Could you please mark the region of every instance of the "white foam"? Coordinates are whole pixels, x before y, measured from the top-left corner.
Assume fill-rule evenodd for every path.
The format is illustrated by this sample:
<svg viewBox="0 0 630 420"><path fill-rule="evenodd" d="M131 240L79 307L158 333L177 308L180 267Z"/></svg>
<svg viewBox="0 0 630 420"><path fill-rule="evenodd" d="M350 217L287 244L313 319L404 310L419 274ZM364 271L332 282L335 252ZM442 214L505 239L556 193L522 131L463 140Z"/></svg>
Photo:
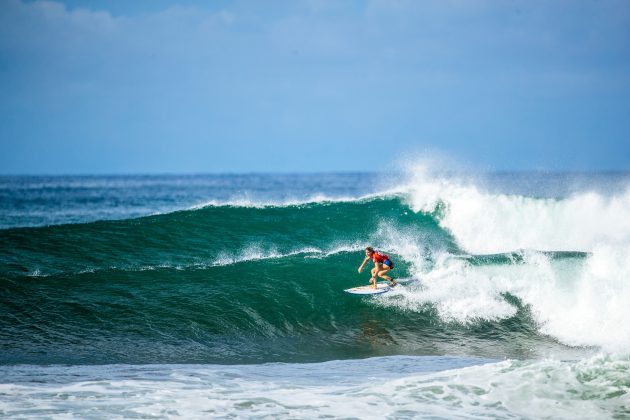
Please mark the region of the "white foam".
<svg viewBox="0 0 630 420"><path fill-rule="evenodd" d="M378 388L390 405L400 410L405 408L412 411L420 404L422 408L419 414L450 418L461 415L467 418L502 418L507 417L529 418L586 419L607 417L624 412L629 401L627 395L630 390L627 381L627 371L630 367L630 361L626 358L614 358L598 356L578 362L564 362L556 360L545 360L533 362L505 361L500 363L477 366L426 375L403 378L386 384L373 386L372 392L376 392Z"/></svg>
<svg viewBox="0 0 630 420"><path fill-rule="evenodd" d="M420 281L394 291L373 302L379 305L398 307L402 310L422 311L434 307L442 321L469 324L484 320L494 321L509 318L517 314L518 307L505 299L508 293L518 298L531 314L539 327L539 331L571 346L597 346L607 351L614 352L630 351L630 328L626 327L630 315L630 280L630 248L619 248L600 246L587 259L579 256L555 260L542 253L530 251L522 253L523 261L510 264L482 265L472 265L466 260L445 254L439 255L433 263L425 263L425 272L414 274Z"/></svg>
<svg viewBox="0 0 630 420"><path fill-rule="evenodd" d="M506 284L507 279L500 279L485 275L472 269L463 261L456 259L449 259L442 255L434 267L422 275L422 281L402 288L396 289L385 298L374 302L378 304L388 306L395 306L405 310L423 311L429 306L436 309L441 319L445 322L455 322L463 324L468 324L483 320L496 320L510 317L516 314L516 308L507 302L501 294L508 288Z"/></svg>
<svg viewBox="0 0 630 420"><path fill-rule="evenodd" d="M600 244L630 244L630 190L609 196L594 192L583 192L561 199L547 199L501 194L491 194L470 183L456 179L432 177L421 167L413 173L406 188L409 204L414 210L428 213L439 212L439 224L452 233L461 247L469 252L478 254L507 252L519 249L583 251L591 251Z"/></svg>
<svg viewBox="0 0 630 420"><path fill-rule="evenodd" d="M630 328L627 323L630 317L630 246L619 247L604 245L596 247L579 272L575 273L574 282L568 287L564 287L556 281L549 292L555 295L540 293L536 296L531 293L528 299L536 309L539 318L543 324L541 331L556 337L567 344L576 345L596 345L610 351L630 351Z"/></svg>
<svg viewBox="0 0 630 420"><path fill-rule="evenodd" d="M630 386L627 379L630 361L627 357L596 356L578 362L553 360L529 361L506 361L428 373L401 370L398 366L421 364L423 358L383 358L327 362L320 364L274 364L249 366L183 365L64 367L19 366L2 368L13 378L0 384L0 410L7 416L100 417L224 417L317 418L324 417L391 418L404 417L458 418L606 418L628 414Z"/></svg>

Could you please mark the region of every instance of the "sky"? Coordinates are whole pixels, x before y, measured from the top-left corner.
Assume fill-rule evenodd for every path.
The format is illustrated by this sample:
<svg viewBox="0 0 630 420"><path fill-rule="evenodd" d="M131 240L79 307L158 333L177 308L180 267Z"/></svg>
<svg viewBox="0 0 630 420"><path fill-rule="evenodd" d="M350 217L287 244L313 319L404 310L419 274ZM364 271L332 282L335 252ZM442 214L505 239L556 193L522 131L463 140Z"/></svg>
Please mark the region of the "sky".
<svg viewBox="0 0 630 420"><path fill-rule="evenodd" d="M0 174L212 173L370 171L396 169L403 161L435 155L446 156L484 170L630 170L630 2L623 0L598 1L588 0L518 1L510 0L383 0L191 1L140 0L132 2L0 0Z"/></svg>

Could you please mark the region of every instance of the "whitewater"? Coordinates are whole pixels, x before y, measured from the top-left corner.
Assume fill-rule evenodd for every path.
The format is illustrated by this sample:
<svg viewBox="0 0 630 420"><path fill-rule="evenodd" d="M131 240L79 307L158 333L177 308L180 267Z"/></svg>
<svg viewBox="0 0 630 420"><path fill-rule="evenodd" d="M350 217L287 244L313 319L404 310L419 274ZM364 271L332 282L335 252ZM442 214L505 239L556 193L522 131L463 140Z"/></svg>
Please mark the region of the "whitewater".
<svg viewBox="0 0 630 420"><path fill-rule="evenodd" d="M630 417L630 225L630 173L444 173L417 166L397 174L223 175L96 177L3 177L0 187L0 415L8 417L303 417L560 418ZM367 245L386 251L394 260L401 287L381 296L356 298L342 290L368 281L356 271Z"/></svg>

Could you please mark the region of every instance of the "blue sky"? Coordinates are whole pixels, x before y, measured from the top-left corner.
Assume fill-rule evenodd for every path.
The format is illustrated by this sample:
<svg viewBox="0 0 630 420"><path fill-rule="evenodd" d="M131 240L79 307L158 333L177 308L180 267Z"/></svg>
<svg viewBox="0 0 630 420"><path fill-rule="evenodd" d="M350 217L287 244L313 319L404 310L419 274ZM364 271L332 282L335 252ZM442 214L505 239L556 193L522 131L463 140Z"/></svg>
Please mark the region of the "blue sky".
<svg viewBox="0 0 630 420"><path fill-rule="evenodd" d="M438 153L482 169L597 170L630 169L630 1L429 1L398 0L342 1L175 1L151 0L130 2L1 0L0 9L0 173L103 173L347 171L392 169L411 156L420 158Z"/></svg>

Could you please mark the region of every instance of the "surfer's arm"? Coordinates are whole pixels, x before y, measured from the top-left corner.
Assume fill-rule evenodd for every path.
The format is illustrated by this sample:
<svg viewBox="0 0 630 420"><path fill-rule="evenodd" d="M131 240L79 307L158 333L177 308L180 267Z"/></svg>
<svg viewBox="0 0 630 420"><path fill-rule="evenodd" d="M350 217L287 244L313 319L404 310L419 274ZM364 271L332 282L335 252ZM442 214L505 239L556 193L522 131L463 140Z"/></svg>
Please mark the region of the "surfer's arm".
<svg viewBox="0 0 630 420"><path fill-rule="evenodd" d="M363 269L367 262L370 258L368 257L366 257L358 269L358 272L361 273L362 269Z"/></svg>

